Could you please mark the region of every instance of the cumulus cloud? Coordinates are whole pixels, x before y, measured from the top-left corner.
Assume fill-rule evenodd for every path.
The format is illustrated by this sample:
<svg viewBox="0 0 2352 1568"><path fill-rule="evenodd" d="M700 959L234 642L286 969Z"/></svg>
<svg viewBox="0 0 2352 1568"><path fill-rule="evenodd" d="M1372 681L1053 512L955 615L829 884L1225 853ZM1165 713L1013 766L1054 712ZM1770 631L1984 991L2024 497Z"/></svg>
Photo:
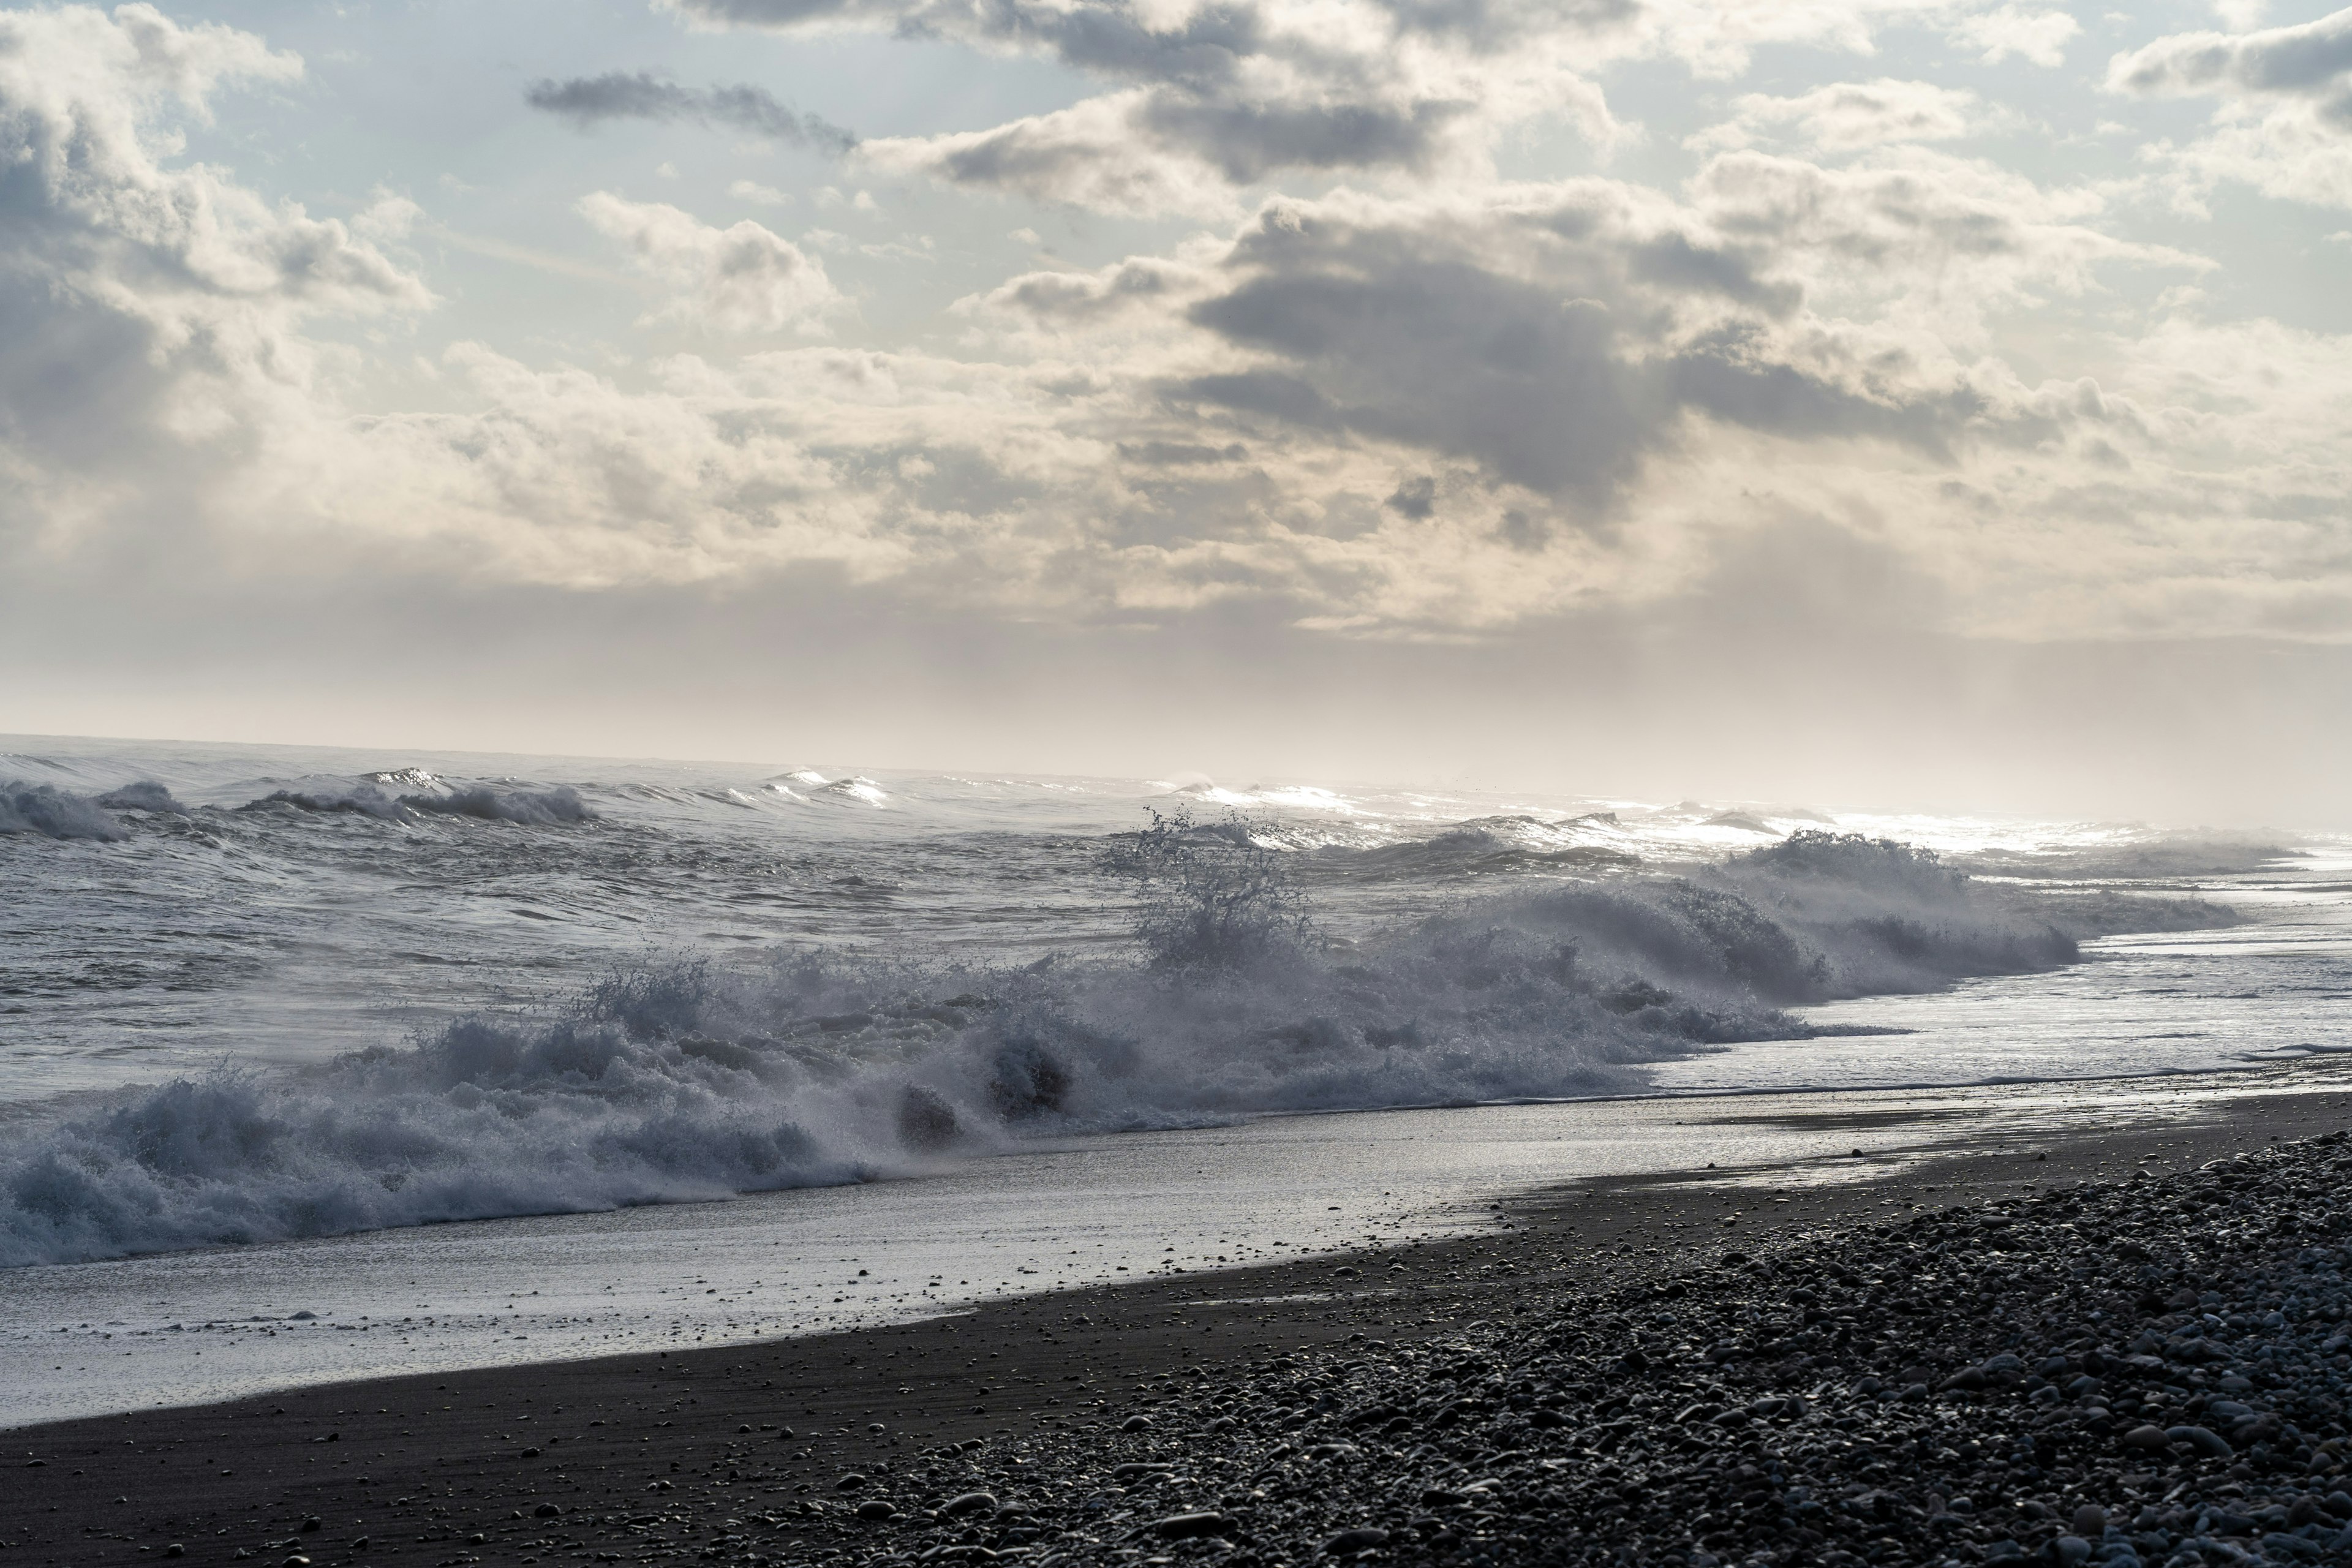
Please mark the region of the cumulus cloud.
<svg viewBox="0 0 2352 1568"><path fill-rule="evenodd" d="M1832 83L1793 96L1744 95L1736 101L1732 118L1689 139L1688 144L1697 149L1748 147L1765 142L1784 140L1830 152L1850 152L1891 142L1953 140L1976 132L1988 116L1975 94L1965 89L1941 88L1927 82L1881 79L1869 82Z"/></svg>
<svg viewBox="0 0 2352 1568"><path fill-rule="evenodd" d="M826 316L844 302L820 261L758 223L745 219L723 230L702 223L675 205L631 201L600 191L583 198L577 208L593 227L624 246L635 268L677 290L668 301L642 320L644 323L668 322L716 332L772 333L787 331L823 331Z"/></svg>
<svg viewBox="0 0 2352 1568"><path fill-rule="evenodd" d="M2012 56L2042 68L2055 68L2063 65L2066 45L2082 32L2081 25L2064 11L2032 11L2006 4L1991 11L1962 16L1952 27L1953 39L1980 49L1985 63L1997 63Z"/></svg>
<svg viewBox="0 0 2352 1568"><path fill-rule="evenodd" d="M1700 224L1630 201L1623 188L1596 184L1525 194L1510 204L1433 210L1354 204L1276 205L1244 234L1229 263L1233 286L1190 307L1189 320L1253 357L1245 367L1192 377L1170 386L1170 397L1223 411L1244 427L1258 422L1383 440L1472 463L1501 483L1605 510L1650 454L1676 438L1687 416L1813 437L1868 437L1936 446L1943 438L1935 399L1874 384L1862 368L1817 351L1792 356L1775 329L1797 306L1796 290L1759 271L1754 251L1721 244Z"/></svg>
<svg viewBox="0 0 2352 1568"><path fill-rule="evenodd" d="M2306 99L2317 101L2326 119L2352 132L2352 8L2310 23L2237 35L2198 33L2169 36L2115 59L2110 65L2109 85L2123 90L2140 93L2193 94L2223 92L2257 96Z"/></svg>
<svg viewBox="0 0 2352 1568"><path fill-rule="evenodd" d="M234 458L256 424L321 394L324 357L300 329L318 316L362 317L421 310L431 302L424 284L341 223L264 200L212 166L169 167L175 119L204 120L211 94L239 83L297 81L302 62L247 34L215 25L181 26L148 5L126 5L109 14L84 5L0 15L0 443L11 480L0 503L0 535L72 527L135 495L142 483L164 487ZM395 207L371 209L379 232L398 223Z"/></svg>
<svg viewBox="0 0 2352 1568"><path fill-rule="evenodd" d="M2211 134L2184 149L2165 149L2179 167L2204 187L2223 180L2240 181L2273 195L2324 205L2352 206L2352 8L2314 22L2234 35L2203 32L2168 36L2111 61L2106 82L2111 90L2138 96L2211 96L2220 100Z"/></svg>
<svg viewBox="0 0 2352 1568"><path fill-rule="evenodd" d="M528 87L525 99L530 107L564 118L584 131L609 121L634 119L724 125L782 142L835 154L845 153L856 145L856 136L815 115L797 111L758 87L743 84L691 89L643 72L615 72L594 77L540 80Z"/></svg>

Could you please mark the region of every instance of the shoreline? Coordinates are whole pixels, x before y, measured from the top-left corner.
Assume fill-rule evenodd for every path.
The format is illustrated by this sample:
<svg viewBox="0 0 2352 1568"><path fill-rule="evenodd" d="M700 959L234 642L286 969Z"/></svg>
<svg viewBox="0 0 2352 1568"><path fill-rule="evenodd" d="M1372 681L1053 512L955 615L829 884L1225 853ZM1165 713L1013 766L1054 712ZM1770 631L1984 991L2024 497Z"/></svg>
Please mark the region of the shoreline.
<svg viewBox="0 0 2352 1568"><path fill-rule="evenodd" d="M174 1546L203 1563L303 1556L320 1565L636 1560L645 1554L646 1510L712 1522L759 1510L790 1522L724 1527L714 1556L754 1563L831 1552L861 1561L892 1556L910 1531L951 1540L916 1508L941 1466L1043 1484L1069 1467L1068 1450L1180 1466L1235 1435L1186 1411L1190 1447L1169 1419L1188 1389L1260 1379L1269 1360L1346 1356L1391 1363L1435 1342L1486 1338L1742 1258L1834 1253L1837 1235L1904 1216L2101 1183L2160 1161L2166 1169L2352 1127L2352 1089L2320 1087L2220 1096L2187 1116L2143 1113L2105 1131L2022 1137L2028 1149L1939 1146L1932 1138L1871 1159L1875 1175L1824 1184L1809 1178L1821 1163L1595 1179L1503 1202L1496 1228L1450 1239L1001 1299L943 1316L851 1331L297 1388L234 1401L13 1428L15 1485L0 1500L0 1562L128 1561ZM838 1480L854 1473L890 1498L898 1527L858 1521ZM547 1541L550 1519L573 1521L578 1547ZM1322 1427L1334 1412L1318 1409L1297 1426ZM1357 1427L1329 1440L1363 1448Z"/></svg>
<svg viewBox="0 0 2352 1568"><path fill-rule="evenodd" d="M2004 1088L1748 1094L1732 1100L1669 1096L1382 1111L1346 1119L1286 1116L1189 1132L1149 1131L972 1162L927 1178L750 1194L729 1200L420 1226L249 1247L212 1248L27 1270L0 1295L14 1309L0 1339L0 1429L271 1396L308 1387L507 1368L525 1351L537 1365L683 1349L797 1342L1139 1279L1208 1279L1286 1259L1462 1237L1493 1223L1493 1209L1551 1191L1703 1174L1716 1165L1807 1168L1801 1180L1840 1182L1941 1150L2071 1137L2116 1119L2174 1121L2236 1099L2315 1090L2352 1077L2340 1066L2303 1062L2224 1074L2032 1082Z"/></svg>

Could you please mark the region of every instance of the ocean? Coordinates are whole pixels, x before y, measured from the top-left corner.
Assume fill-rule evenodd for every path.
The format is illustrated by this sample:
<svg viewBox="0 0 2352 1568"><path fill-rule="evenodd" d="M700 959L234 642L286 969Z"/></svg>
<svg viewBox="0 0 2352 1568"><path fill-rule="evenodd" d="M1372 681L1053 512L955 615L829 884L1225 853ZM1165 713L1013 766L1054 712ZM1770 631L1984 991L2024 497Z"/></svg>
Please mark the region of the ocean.
<svg viewBox="0 0 2352 1568"><path fill-rule="evenodd" d="M1607 1173L1769 1166L1914 1142L1922 1116L1990 1134L2159 1102L2179 1107L2352 1048L2352 839L1750 803L1663 802L1304 782L1039 777L0 737L0 1424L210 1398L326 1378L794 1332L951 1310L986 1295L1462 1230L1528 1186ZM1787 1107L1874 1106L1887 1128L1835 1139Z"/></svg>

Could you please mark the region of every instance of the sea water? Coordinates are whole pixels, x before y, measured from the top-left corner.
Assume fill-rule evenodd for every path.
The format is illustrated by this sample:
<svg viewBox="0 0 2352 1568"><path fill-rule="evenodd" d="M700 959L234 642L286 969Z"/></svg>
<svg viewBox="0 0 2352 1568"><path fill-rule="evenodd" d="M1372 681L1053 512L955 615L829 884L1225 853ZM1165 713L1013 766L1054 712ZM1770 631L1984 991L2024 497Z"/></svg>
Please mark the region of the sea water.
<svg viewBox="0 0 2352 1568"><path fill-rule="evenodd" d="M1931 817L1823 808L1173 780L1025 778L20 740L0 750L0 1422L214 1397L303 1381L835 1328L1023 1290L1459 1229L1503 1192L1591 1174L1815 1159L1823 1132L1794 1119L1696 1114L1685 1095L1896 1089L1897 1121L1928 1087L2136 1080L2080 1089L1940 1089L1935 1115L2006 1128L2153 1098L2158 1082L2346 1050L2347 846L2327 837L2184 835L2119 825Z"/></svg>

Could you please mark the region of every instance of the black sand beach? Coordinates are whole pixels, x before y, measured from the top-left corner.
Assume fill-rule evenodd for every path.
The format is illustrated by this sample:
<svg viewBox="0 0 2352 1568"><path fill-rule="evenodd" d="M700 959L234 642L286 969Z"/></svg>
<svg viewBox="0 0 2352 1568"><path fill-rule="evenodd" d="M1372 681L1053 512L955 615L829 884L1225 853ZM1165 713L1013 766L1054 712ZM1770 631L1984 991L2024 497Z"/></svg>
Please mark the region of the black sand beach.
<svg viewBox="0 0 2352 1568"><path fill-rule="evenodd" d="M252 1561L269 1568L594 1562L1181 1561L1780 1563L2352 1561L2344 1352L2352 1100L2336 1072L2303 1070L2295 1088L2062 1138L1874 1158L1833 1184L1815 1166L1593 1184L1527 1197L1474 1238L1023 1299L939 1321L809 1339L311 1388L223 1405L74 1421L6 1433L0 1564Z"/></svg>

